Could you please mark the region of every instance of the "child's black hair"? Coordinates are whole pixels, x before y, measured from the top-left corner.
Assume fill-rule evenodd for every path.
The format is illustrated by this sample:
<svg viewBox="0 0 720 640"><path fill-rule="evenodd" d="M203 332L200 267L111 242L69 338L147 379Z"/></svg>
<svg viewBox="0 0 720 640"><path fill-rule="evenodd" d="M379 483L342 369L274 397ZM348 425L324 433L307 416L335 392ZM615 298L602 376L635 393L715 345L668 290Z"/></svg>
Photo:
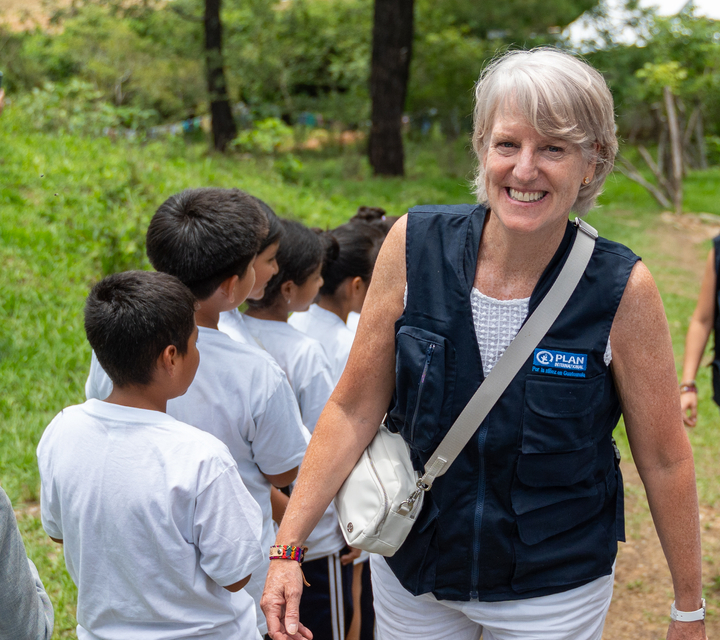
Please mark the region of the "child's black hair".
<svg viewBox="0 0 720 640"><path fill-rule="evenodd" d="M149 225L146 238L146 249L149 260L155 269L176 276L188 287L200 301L211 296L222 282L233 275L243 276L269 230L267 219L254 197L238 189L201 188L186 190L169 198L158 208Z"/></svg>
<svg viewBox="0 0 720 640"><path fill-rule="evenodd" d="M350 218L349 223L362 222L370 223L380 228L386 236L390 229L400 216L387 215L386 210L380 207L360 206L355 215Z"/></svg>
<svg viewBox="0 0 720 640"><path fill-rule="evenodd" d="M255 196L251 196L257 203L266 215L269 229L267 235L263 241L262 241L258 250L258 254L274 243L279 242L283 233L283 228L280 223L280 219L269 205Z"/></svg>
<svg viewBox="0 0 720 640"><path fill-rule="evenodd" d="M141 271L129 271L108 276L93 287L86 301L84 319L86 335L101 365L115 386L146 385L151 381L157 360L167 346L174 345L182 356L186 353L189 340L195 327L195 298L189 289L176 278L165 273Z"/></svg>
<svg viewBox="0 0 720 640"><path fill-rule="evenodd" d="M284 219L280 219L283 230L276 258L279 270L270 280L267 285L262 300L248 300L247 303L250 308L260 309L272 306L281 294L281 286L284 282L291 281L299 286L303 285L314 271L322 264L324 253L323 245L319 234L315 231L298 222Z"/></svg>
<svg viewBox="0 0 720 640"><path fill-rule="evenodd" d="M377 224L357 221L344 224L326 233L331 243L337 246L336 250L330 249L326 250L323 264L322 275L324 283L320 290L321 295L334 295L342 282L348 278L361 277L365 283L369 285L377 256L386 234Z"/></svg>

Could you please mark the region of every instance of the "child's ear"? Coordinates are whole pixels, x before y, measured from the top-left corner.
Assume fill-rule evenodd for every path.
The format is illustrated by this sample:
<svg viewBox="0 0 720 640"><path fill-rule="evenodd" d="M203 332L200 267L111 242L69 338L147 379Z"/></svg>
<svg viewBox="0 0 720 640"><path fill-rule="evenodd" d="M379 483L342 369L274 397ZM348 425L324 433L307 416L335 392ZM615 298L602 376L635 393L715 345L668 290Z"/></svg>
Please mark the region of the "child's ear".
<svg viewBox="0 0 720 640"><path fill-rule="evenodd" d="M285 302L289 304L297 287L293 281L289 280L282 283L280 287L280 292Z"/></svg>
<svg viewBox="0 0 720 640"><path fill-rule="evenodd" d="M362 286L364 283L363 279L359 276L357 276L351 279L351 292L356 293L362 290Z"/></svg>
<svg viewBox="0 0 720 640"><path fill-rule="evenodd" d="M235 287L239 279L239 275L234 275L229 277L220 284L219 288L225 297L228 298L229 302L234 303L235 293ZM238 301L238 306L240 303Z"/></svg>
<svg viewBox="0 0 720 640"><path fill-rule="evenodd" d="M168 345L159 356L158 361L158 369L162 368L167 372L170 377L174 377L179 355L176 345Z"/></svg>

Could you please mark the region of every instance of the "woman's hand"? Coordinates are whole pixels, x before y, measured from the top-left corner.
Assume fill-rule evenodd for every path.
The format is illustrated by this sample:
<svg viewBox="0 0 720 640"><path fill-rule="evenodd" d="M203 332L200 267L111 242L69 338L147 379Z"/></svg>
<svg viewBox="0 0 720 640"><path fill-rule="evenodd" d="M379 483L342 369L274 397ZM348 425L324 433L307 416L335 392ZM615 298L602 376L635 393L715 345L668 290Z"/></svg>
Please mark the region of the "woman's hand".
<svg viewBox="0 0 720 640"><path fill-rule="evenodd" d="M268 634L272 640L311 640L314 634L299 622L299 605L303 587L301 568L299 563L291 560L275 560L270 563L263 595L261 599L261 607L266 617L268 628Z"/></svg>
<svg viewBox="0 0 720 640"><path fill-rule="evenodd" d="M707 640L704 621L690 622L683 622L671 621L666 638L669 640Z"/></svg>
<svg viewBox="0 0 720 640"><path fill-rule="evenodd" d="M680 394L680 398L683 420L684 425L687 427L692 428L696 426L697 418L698 396L696 391L686 391Z"/></svg>

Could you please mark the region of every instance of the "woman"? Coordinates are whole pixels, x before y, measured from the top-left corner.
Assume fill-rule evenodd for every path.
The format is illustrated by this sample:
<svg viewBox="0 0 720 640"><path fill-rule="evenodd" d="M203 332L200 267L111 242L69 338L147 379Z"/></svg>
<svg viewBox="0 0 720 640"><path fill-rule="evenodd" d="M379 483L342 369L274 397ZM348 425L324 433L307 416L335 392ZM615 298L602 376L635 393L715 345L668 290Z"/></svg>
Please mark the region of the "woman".
<svg viewBox="0 0 720 640"><path fill-rule="evenodd" d="M448 472L434 484L407 540L392 559L373 558L373 586L379 638L506 639L512 638L558 640L599 639L611 596L617 540L623 540L622 485L610 433L623 413L632 451L672 575L679 617L701 618L701 564L697 501L692 454L682 423L669 333L659 294L647 269L626 247L599 238L590 262L571 299L538 347L559 357L579 356L581 377L557 377L527 361ZM401 431L417 464L425 461L559 273L575 235L567 214L587 212L611 169L616 151L612 98L600 74L572 56L550 49L508 53L485 70L476 88L474 146L479 162L476 186L480 207L418 207L394 226L381 250L347 367L318 424L301 469L300 478L276 540L278 544L300 545L374 434L385 411L391 428ZM272 639L311 637L297 619L302 574L296 561L273 560L262 602ZM670 622L669 639L705 639L704 621Z"/></svg>
<svg viewBox="0 0 720 640"><path fill-rule="evenodd" d="M699 298L688 328L686 339L682 379L680 385L681 405L684 424L691 428L695 427L697 422L698 392L695 378L711 332L715 330L715 350L712 373L713 389L713 400L720 405L720 344L718 344L718 315L716 310L718 303L718 271L720 267L720 236L713 238L713 247L709 253L706 263Z"/></svg>

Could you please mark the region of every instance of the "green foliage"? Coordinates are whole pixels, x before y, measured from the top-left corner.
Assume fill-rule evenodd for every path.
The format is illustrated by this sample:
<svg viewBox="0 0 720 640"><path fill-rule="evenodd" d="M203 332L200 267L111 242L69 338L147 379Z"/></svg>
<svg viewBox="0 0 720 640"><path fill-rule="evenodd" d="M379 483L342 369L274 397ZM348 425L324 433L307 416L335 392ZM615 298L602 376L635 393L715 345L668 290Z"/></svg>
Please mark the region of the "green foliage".
<svg viewBox="0 0 720 640"><path fill-rule="evenodd" d="M303 165L299 158L290 153L289 154L285 154L273 162L274 168L284 181L292 183L299 183L303 169Z"/></svg>
<svg viewBox="0 0 720 640"><path fill-rule="evenodd" d="M277 152L288 151L292 148L294 141L294 134L293 129L278 118L268 118L256 122L252 128L240 131L231 146L241 151L249 153L269 154Z"/></svg>
<svg viewBox="0 0 720 640"><path fill-rule="evenodd" d="M684 109L686 118L696 104L701 104L706 134L720 135L720 22L697 16L691 7L676 16L660 17L650 12L638 12L637 24L645 38L637 45L612 44L588 53L589 61L603 72L614 94L621 136L646 139L651 136L652 112L660 98L663 83L669 84L680 99L681 117Z"/></svg>
<svg viewBox="0 0 720 640"><path fill-rule="evenodd" d="M659 99L662 94L663 87L668 86L675 95L678 91L682 84L688 77L688 71L678 62L674 60L655 64L649 62L644 64L643 68L638 70L635 75L642 80L645 90L645 94L648 99Z"/></svg>
<svg viewBox="0 0 720 640"><path fill-rule="evenodd" d="M184 144L181 140L151 141L143 145L57 133L49 134L24 127L16 102L7 108L0 123L0 258L4 267L0 275L0 379L4 382L0 402L0 482L18 508L39 498L35 448L43 430L55 414L65 406L82 402L90 355L82 325L83 303L90 286L107 272L131 268L149 268L143 249L144 233L151 215L168 195L198 185L239 186L269 203L280 215L298 218L313 226L333 227L347 220L360 205L378 205L398 216L412 206L429 202L457 203L473 201L468 184L473 162L467 139L461 138L449 145L442 140L407 144L408 178L373 179L365 158L354 148L344 148L333 156L305 152L296 158L302 165L297 181L281 163L293 157L285 155L275 159L207 155L205 144ZM700 285L668 248L658 241L656 207L648 195L638 186L613 173L599 207L588 218L605 236L628 244L642 256L660 284L670 323L677 363L681 362L682 342ZM74 638L76 591L65 570L61 550L46 539L37 517L29 512L19 517L29 554L37 564L56 607L56 638ZM702 424L692 436L697 458L699 492L704 502L716 501L720 495L716 472L720 423L710 397L710 374L706 367L699 372ZM688 209L720 214L720 203L716 195L720 181L720 170L690 174L687 195ZM627 442L618 428L618 439L627 456Z"/></svg>
<svg viewBox="0 0 720 640"><path fill-rule="evenodd" d="M156 121L157 115L155 111L129 106L115 106L105 101L103 94L87 82L75 78L64 84L56 84L48 82L41 88L35 88L28 94L21 95L15 103L16 109L31 126L39 130L49 132L73 132L91 135L100 135L104 129L122 127L134 130L144 130Z"/></svg>

